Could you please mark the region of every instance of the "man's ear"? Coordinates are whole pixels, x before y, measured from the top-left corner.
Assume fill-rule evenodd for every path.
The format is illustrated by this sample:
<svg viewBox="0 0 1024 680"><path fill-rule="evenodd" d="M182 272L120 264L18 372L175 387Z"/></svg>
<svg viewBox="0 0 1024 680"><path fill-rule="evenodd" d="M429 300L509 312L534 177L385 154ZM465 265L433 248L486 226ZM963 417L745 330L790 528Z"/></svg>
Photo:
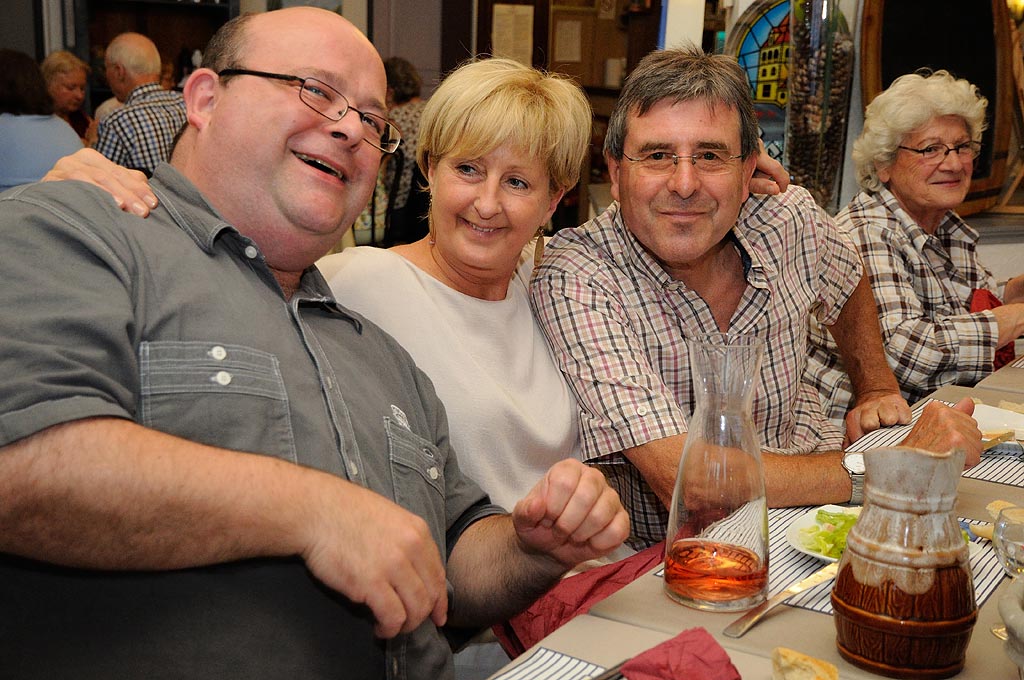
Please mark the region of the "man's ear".
<svg viewBox="0 0 1024 680"><path fill-rule="evenodd" d="M219 76L212 70L205 68L199 68L190 75L183 88L183 96L186 104L188 123L200 130L206 127L215 106L216 100L219 95Z"/></svg>
<svg viewBox="0 0 1024 680"><path fill-rule="evenodd" d="M743 159L742 174L743 179L742 190L742 201L745 201L750 195L750 183L756 169L758 156L756 152Z"/></svg>
<svg viewBox="0 0 1024 680"><path fill-rule="evenodd" d="M622 164L621 159L615 159L607 150L604 155L611 182L610 192L613 200L620 200L619 187L619 174Z"/></svg>

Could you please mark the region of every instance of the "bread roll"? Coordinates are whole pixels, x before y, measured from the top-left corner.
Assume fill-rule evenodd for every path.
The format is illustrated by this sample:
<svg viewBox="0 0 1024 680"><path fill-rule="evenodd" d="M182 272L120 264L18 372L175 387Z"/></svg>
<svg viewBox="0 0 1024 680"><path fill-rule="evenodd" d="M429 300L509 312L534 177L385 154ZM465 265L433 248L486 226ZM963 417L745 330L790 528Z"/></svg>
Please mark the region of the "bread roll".
<svg viewBox="0 0 1024 680"><path fill-rule="evenodd" d="M823 660L783 647L776 647L772 653L772 680L838 680L839 676L836 666Z"/></svg>

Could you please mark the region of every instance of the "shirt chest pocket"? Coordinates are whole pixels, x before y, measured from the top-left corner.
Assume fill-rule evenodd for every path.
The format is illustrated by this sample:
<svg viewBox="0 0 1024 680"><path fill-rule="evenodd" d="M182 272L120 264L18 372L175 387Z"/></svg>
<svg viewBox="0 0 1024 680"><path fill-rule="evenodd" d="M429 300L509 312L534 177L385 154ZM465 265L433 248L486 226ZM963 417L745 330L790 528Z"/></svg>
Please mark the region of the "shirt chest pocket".
<svg viewBox="0 0 1024 680"><path fill-rule="evenodd" d="M139 348L140 370L140 423L148 427L210 445L274 456L295 462L296 454L287 396L277 359L273 355L243 346L196 341L160 341L142 343Z"/></svg>
<svg viewBox="0 0 1024 680"><path fill-rule="evenodd" d="M389 459L394 489L394 500L405 509L423 518L428 524L435 540L439 546L443 546L447 525L444 501L445 489L444 467L445 461L437 447L389 418L385 418L389 452Z"/></svg>

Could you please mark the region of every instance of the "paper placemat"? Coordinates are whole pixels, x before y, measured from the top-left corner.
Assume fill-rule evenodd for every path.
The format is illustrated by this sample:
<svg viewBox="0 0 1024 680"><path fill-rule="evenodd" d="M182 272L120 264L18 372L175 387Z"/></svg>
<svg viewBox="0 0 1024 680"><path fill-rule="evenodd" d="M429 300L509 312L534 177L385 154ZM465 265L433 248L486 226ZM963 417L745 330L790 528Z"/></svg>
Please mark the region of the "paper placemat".
<svg viewBox="0 0 1024 680"><path fill-rule="evenodd" d="M491 680L588 680L603 672L605 668L572 656L568 655L543 647L538 647L521 663L491 678Z"/></svg>
<svg viewBox="0 0 1024 680"><path fill-rule="evenodd" d="M1020 368L1024 368L1024 355L1018 357L1013 361L1006 365L1011 367Z"/></svg>

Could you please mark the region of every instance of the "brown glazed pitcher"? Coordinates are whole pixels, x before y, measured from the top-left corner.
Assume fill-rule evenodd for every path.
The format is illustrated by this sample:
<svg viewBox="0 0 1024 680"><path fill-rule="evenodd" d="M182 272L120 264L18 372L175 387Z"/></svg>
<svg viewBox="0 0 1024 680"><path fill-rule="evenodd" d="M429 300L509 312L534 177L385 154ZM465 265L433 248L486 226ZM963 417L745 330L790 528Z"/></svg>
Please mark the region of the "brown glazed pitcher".
<svg viewBox="0 0 1024 680"><path fill-rule="evenodd" d="M850 532L831 597L839 652L847 661L878 674L898 678L947 678L963 669L966 650L977 615L968 549L953 511L957 486L966 456L961 451L938 454L916 449L897 447L872 450L865 454L865 499L863 511Z"/></svg>

